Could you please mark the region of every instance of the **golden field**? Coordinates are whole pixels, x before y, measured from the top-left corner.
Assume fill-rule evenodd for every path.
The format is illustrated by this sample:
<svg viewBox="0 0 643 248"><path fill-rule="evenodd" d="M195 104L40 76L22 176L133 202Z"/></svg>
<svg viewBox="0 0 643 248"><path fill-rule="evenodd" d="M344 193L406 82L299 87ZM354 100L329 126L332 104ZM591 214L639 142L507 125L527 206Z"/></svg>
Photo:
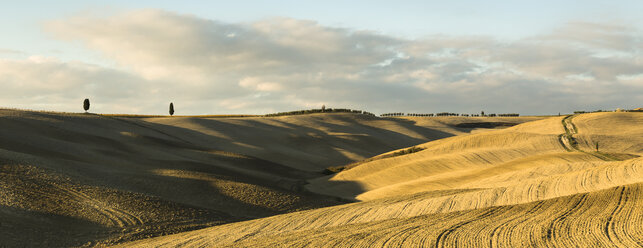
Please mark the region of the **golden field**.
<svg viewBox="0 0 643 248"><path fill-rule="evenodd" d="M382 118L356 114L317 114L275 117L139 117L49 113L0 109L0 232L4 234L0 246L249 247L397 247L401 246L478 247L572 246L587 247L638 247L643 245L643 125L643 113L599 113L549 117L416 117ZM350 165L328 176L327 167ZM495 129L479 123L497 123ZM419 148L407 154L409 147Z"/></svg>

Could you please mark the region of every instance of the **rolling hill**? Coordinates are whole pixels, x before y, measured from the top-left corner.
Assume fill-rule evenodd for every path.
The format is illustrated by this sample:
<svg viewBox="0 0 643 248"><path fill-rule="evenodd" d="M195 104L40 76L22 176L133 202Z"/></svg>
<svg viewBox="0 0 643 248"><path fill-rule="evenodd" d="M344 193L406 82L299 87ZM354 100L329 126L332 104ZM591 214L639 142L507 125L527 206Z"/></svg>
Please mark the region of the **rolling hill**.
<svg viewBox="0 0 643 248"><path fill-rule="evenodd" d="M450 137L418 145L425 149L411 154L373 159L333 175L309 180L305 188L313 192L359 201L354 203L301 211L122 244L122 245L147 247L166 246L200 247L205 246L320 247L433 246L445 247L494 246L511 247L522 246L643 247L643 212L640 208L643 204L643 134L643 113L594 113L567 117L554 117L521 124L510 128ZM599 151L595 151L595 142L599 142Z"/></svg>
<svg viewBox="0 0 643 248"><path fill-rule="evenodd" d="M90 246L114 244L231 223L342 204L347 202L334 195L323 195L303 189L308 180L323 177L326 167L344 165L393 150L424 143L428 141L490 130L465 123L502 122L511 125L542 118L538 117L504 118L380 118L356 114L316 114L296 116L227 118L201 117L147 117L62 113L0 109L0 246Z"/></svg>

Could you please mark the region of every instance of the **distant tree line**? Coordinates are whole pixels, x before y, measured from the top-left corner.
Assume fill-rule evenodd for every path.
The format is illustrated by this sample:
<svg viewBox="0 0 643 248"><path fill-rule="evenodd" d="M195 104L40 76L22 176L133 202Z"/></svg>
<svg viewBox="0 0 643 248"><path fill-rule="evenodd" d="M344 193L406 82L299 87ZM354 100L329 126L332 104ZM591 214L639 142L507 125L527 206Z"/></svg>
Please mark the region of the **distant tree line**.
<svg viewBox="0 0 643 248"><path fill-rule="evenodd" d="M404 113L386 113L384 114L379 115L383 117L399 116L404 116Z"/></svg>
<svg viewBox="0 0 643 248"><path fill-rule="evenodd" d="M574 114L592 113L597 112L614 112L612 111L601 110L598 110L594 111L574 111Z"/></svg>
<svg viewBox="0 0 643 248"><path fill-rule="evenodd" d="M368 112L360 110L356 110L340 108L327 108L324 106L320 109L301 110L285 112L281 112L263 115L266 117L286 116L291 115L301 115L305 114L322 113L351 113L367 115L371 116L375 116L375 114Z"/></svg>
<svg viewBox="0 0 643 248"><path fill-rule="evenodd" d="M593 113L600 112L643 112L643 108L639 108L633 109L630 110L617 108L616 110L603 110L587 111L574 111L574 114Z"/></svg>
<svg viewBox="0 0 643 248"><path fill-rule="evenodd" d="M440 113L436 113L435 116L459 116L459 114L457 113L441 112Z"/></svg>
<svg viewBox="0 0 643 248"><path fill-rule="evenodd" d="M481 114L464 114L445 112L441 112L439 113L434 113L436 114L430 113L389 113L381 114L380 116L384 117L403 116L424 117L443 116L452 116L475 117L483 116L487 117L497 117L495 116L504 117L517 117L520 115L516 113L494 114L489 114L485 115L483 111Z"/></svg>

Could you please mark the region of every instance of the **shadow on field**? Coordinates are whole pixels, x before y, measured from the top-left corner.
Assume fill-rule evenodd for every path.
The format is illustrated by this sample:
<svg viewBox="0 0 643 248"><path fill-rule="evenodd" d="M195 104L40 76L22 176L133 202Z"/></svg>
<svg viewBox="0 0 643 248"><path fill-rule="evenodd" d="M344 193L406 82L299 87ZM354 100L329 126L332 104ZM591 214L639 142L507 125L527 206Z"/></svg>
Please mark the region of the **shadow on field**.
<svg viewBox="0 0 643 248"><path fill-rule="evenodd" d="M31 211L13 207L4 206L0 206L0 247L76 247L90 244L97 240L107 238L114 229L110 228L88 221L60 215L35 211Z"/></svg>
<svg viewBox="0 0 643 248"><path fill-rule="evenodd" d="M215 119L180 117L186 127L147 121L139 118L108 117L89 114L68 114L5 110L0 111L0 160L0 166L27 165L38 169L6 172L0 185L0 193L13 195L0 202L0 231L11 238L0 242L0 246L13 246L11 242L26 242L22 246L73 246L82 245L91 240L106 239L108 243L150 236L157 236L212 225L270 216L289 212L341 204L347 201L303 191L305 180L322 177L323 168L354 162L356 157L369 157L385 152L426 142L432 139L452 136L447 133L416 126L411 121L399 120L398 125L417 134L413 137L402 133L364 124L347 115L334 116L340 121L333 123L321 122L317 128L289 123L278 118L260 121L256 119ZM29 211L25 204L39 200L66 203L41 205L42 212ZM124 226L117 234L110 223L117 223ZM33 230L33 233L22 233L14 230ZM349 186L355 190L361 190L360 185ZM67 179L60 181L56 175ZM71 211L71 215L59 215ZM373 117L359 116L363 119Z"/></svg>

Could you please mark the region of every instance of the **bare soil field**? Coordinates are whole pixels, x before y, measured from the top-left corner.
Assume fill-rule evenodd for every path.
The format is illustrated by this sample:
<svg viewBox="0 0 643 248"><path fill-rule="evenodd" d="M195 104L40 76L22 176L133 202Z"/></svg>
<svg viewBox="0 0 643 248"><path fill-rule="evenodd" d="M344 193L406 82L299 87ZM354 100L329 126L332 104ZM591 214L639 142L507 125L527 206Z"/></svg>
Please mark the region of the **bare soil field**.
<svg viewBox="0 0 643 248"><path fill-rule="evenodd" d="M152 247L395 247L403 246L450 247L523 247L528 246L643 247L643 113L596 113L554 117L405 117L385 118L345 113L268 117L143 117L0 110L0 246L19 247L72 247L95 246ZM336 173L328 175L330 167L339 167Z"/></svg>
<svg viewBox="0 0 643 248"><path fill-rule="evenodd" d="M358 202L353 203L300 211L121 244L125 246L155 247L160 246L201 247L205 246L230 247L394 247L404 246L453 247L491 246L498 247L552 246L607 247L643 247L643 210L643 194L643 114L638 113L594 113L563 117L555 117L529 122L504 129L455 136L416 145L425 149L412 153L372 160L333 175L308 180L306 190ZM595 142L599 142L599 151L595 150Z"/></svg>
<svg viewBox="0 0 643 248"><path fill-rule="evenodd" d="M510 122L514 124L543 118L539 117L511 118L380 118L356 114L320 114L274 117L148 117L42 112L0 109L0 246L19 247L54 247L109 246L156 237L253 220L275 217L290 213L301 213L333 206L350 206L355 199L332 194L321 194L307 188L309 183L324 177L323 171L328 167L345 165L391 151L436 140L503 128L507 126L456 126L461 123L488 122Z"/></svg>

